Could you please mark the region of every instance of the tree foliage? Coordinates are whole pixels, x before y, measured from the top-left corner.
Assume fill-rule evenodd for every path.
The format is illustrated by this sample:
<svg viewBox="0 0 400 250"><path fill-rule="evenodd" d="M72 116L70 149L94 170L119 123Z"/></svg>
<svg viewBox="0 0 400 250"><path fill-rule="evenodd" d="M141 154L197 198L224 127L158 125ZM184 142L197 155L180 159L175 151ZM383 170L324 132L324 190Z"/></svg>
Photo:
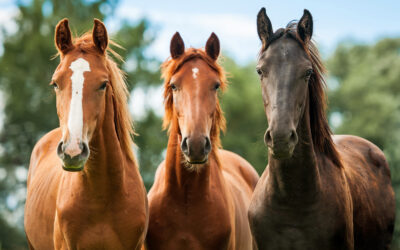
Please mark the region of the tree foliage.
<svg viewBox="0 0 400 250"><path fill-rule="evenodd" d="M222 138L222 144L225 149L232 151L240 155L252 164L260 174L264 171L268 161L267 147L264 144L263 138L268 125L263 107L263 103L261 93L260 81L255 69L256 67L254 63L250 63L244 66L236 64L231 58L227 57L223 61L223 65L228 74L228 78L229 82L227 91L221 96L222 106L227 122L227 129Z"/></svg>

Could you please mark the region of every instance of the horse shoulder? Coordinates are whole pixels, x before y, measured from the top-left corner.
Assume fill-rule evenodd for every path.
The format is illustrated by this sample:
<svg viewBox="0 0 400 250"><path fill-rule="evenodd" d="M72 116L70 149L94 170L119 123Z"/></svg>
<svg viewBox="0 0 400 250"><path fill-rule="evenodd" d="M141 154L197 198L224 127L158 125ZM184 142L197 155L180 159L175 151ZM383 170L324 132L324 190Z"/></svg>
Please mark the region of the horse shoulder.
<svg viewBox="0 0 400 250"><path fill-rule="evenodd" d="M166 230L165 219L165 211L162 207L166 205L164 201L166 199L164 191L165 191L164 187L165 179L165 159L157 168L155 175L153 184L148 193L149 211L150 219L149 223L148 238L157 238L158 241L160 236L162 237L163 230Z"/></svg>
<svg viewBox="0 0 400 250"><path fill-rule="evenodd" d="M32 247L48 249L53 248L53 240L52 236L53 232L53 227L55 215L55 199L57 192L61 174L57 174L62 172L61 167L57 168L55 161L57 157L55 151L61 136L61 132L59 128L51 131L42 137L36 144L32 152L30 162L27 184L27 195L25 207L25 219L24 223L27 236ZM43 228L44 231L37 230L37 228ZM54 153L50 152L54 149Z"/></svg>
<svg viewBox="0 0 400 250"><path fill-rule="evenodd" d="M49 155L48 152L56 148L61 137L61 132L60 128L56 128L44 135L35 145L32 151L30 160L28 177L27 181L28 187L29 185L30 179L33 174L34 174L36 169L39 164L45 157Z"/></svg>
<svg viewBox="0 0 400 250"><path fill-rule="evenodd" d="M42 199L51 199L56 194L59 183L59 180L62 174L62 170L60 164L56 153L56 149L61 136L61 130L58 128L51 131L45 135L38 141L33 150L31 156L28 174L27 185L27 204L32 199L36 199L40 197Z"/></svg>
<svg viewBox="0 0 400 250"><path fill-rule="evenodd" d="M235 225L233 232L235 234L234 249L251 249L253 243L251 233L248 222L248 207L250 203L252 194L259 178L258 174L250 164L244 159L238 155L229 151L224 150L220 150L220 159L224 176L229 190L230 188L235 209Z"/></svg>
<svg viewBox="0 0 400 250"><path fill-rule="evenodd" d="M347 135L338 135L333 138L341 158L342 163L344 167L344 172L353 197L354 206L361 205L356 203L362 203L367 201L371 202L371 199L381 199L373 196L377 195L380 197L388 197L392 195L392 192L386 193L392 189L391 187L390 172L388 164L382 151L374 144L360 137Z"/></svg>
<svg viewBox="0 0 400 250"><path fill-rule="evenodd" d="M367 140L360 137L349 135L335 135L333 138L343 163L345 167L346 174L350 174L350 169L353 169L360 173L364 173L368 171L376 177L380 176L390 181L390 170L386 159L383 152L375 145L371 142ZM354 163L360 163L358 164L352 164Z"/></svg>
<svg viewBox="0 0 400 250"><path fill-rule="evenodd" d="M381 238L380 242L390 242L391 235L393 231L393 227L395 212L395 202L393 189L391 185L390 172L388 164L383 152L374 144L362 138L355 136L342 135L338 136L334 136L334 140L341 157L344 166L344 170L350 189L353 201L354 217L355 245L361 244L379 247L370 239Z"/></svg>
<svg viewBox="0 0 400 250"><path fill-rule="evenodd" d="M222 166L223 171L227 172L231 174L239 175L246 183L252 191L253 191L259 179L259 175L251 164L243 158L237 154L233 153L233 152L221 149L219 152L221 160Z"/></svg>
<svg viewBox="0 0 400 250"><path fill-rule="evenodd" d="M154 181L153 184L148 193L149 202L155 197L153 196L161 191L164 184L165 176L165 159L164 161L160 163L156 170L154 177Z"/></svg>

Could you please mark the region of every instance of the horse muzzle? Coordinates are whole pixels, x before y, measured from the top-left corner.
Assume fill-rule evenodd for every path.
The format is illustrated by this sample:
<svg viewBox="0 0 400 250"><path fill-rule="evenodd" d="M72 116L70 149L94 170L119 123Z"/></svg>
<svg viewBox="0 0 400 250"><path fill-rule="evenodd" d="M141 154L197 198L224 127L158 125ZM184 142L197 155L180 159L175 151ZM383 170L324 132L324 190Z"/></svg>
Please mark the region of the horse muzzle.
<svg viewBox="0 0 400 250"><path fill-rule="evenodd" d="M294 130L289 130L289 132L283 132L277 133L269 129L268 129L265 134L264 141L265 139L265 143L271 151L272 157L276 159L284 159L291 158L293 154L293 152L298 141L298 137L296 131Z"/></svg>
<svg viewBox="0 0 400 250"><path fill-rule="evenodd" d="M208 159L208 154L210 153L211 149L211 144L210 139L206 136L203 137L195 138L184 137L181 144L181 149L186 159L189 164L197 164L201 165L206 163Z"/></svg>
<svg viewBox="0 0 400 250"><path fill-rule="evenodd" d="M62 160L63 166L62 166L64 170L73 172L80 171L83 169L86 162L89 156L89 148L87 144L88 143L83 142L79 143L77 147L68 147L72 145L70 145L66 144L62 141L61 140L57 148L57 153L58 157Z"/></svg>

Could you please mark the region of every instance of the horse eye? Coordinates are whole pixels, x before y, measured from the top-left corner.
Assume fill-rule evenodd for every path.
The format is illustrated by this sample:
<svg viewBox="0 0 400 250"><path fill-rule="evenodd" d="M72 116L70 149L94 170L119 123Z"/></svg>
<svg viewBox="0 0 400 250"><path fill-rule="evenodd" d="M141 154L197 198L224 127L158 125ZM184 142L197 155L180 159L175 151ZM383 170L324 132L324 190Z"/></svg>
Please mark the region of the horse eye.
<svg viewBox="0 0 400 250"><path fill-rule="evenodd" d="M177 89L176 85L171 83L170 85L172 90L176 90Z"/></svg>
<svg viewBox="0 0 400 250"><path fill-rule="evenodd" d="M220 83L216 83L214 87L215 90L218 90L220 87Z"/></svg>
<svg viewBox="0 0 400 250"><path fill-rule="evenodd" d="M108 81L104 81L106 82L103 82L99 89L100 90L105 90L107 86Z"/></svg>
<svg viewBox="0 0 400 250"><path fill-rule="evenodd" d="M51 85L52 88L56 90L57 89L59 88L56 82L53 82Z"/></svg>
<svg viewBox="0 0 400 250"><path fill-rule="evenodd" d="M313 71L312 69L308 69L306 72L305 76L308 78L309 77L312 75Z"/></svg>
<svg viewBox="0 0 400 250"><path fill-rule="evenodd" d="M256 69L256 70L259 76L260 75L261 77L262 73L262 70L259 68Z"/></svg>

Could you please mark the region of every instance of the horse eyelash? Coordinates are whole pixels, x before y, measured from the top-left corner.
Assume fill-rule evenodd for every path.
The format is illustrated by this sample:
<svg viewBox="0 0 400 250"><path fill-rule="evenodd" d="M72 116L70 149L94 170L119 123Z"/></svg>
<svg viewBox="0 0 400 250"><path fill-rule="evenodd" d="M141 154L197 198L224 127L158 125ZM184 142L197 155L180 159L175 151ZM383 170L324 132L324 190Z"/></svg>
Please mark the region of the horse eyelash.
<svg viewBox="0 0 400 250"><path fill-rule="evenodd" d="M313 69L308 69L306 72L305 76L308 77L310 77L313 73Z"/></svg>
<svg viewBox="0 0 400 250"><path fill-rule="evenodd" d="M59 88L56 82L54 82L54 81L50 83L50 85L54 90L55 88L55 90Z"/></svg>
<svg viewBox="0 0 400 250"><path fill-rule="evenodd" d="M177 88L175 84L171 83L170 86L172 90L177 90Z"/></svg>
<svg viewBox="0 0 400 250"><path fill-rule="evenodd" d="M106 82L103 82L99 89L99 90L103 90L106 89L108 82L109 81L104 81Z"/></svg>

